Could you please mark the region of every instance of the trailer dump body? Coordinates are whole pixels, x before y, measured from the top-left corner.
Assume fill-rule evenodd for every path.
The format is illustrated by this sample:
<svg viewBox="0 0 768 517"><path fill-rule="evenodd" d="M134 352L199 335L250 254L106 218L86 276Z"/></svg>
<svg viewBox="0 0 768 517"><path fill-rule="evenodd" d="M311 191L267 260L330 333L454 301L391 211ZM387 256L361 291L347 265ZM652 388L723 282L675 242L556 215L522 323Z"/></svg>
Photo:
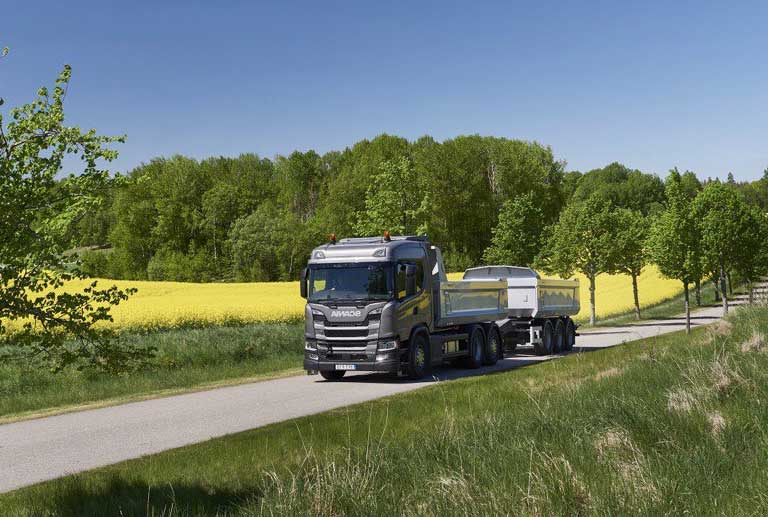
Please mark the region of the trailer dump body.
<svg viewBox="0 0 768 517"><path fill-rule="evenodd" d="M507 311L507 282L498 280L478 281L465 280L440 282L439 309L436 324L437 328L477 322L499 320L506 317Z"/></svg>
<svg viewBox="0 0 768 517"><path fill-rule="evenodd" d="M486 266L466 270L463 279L468 280L495 282L502 278L507 284L507 318L543 318L576 315L580 309L579 280L542 279L534 269L514 266Z"/></svg>

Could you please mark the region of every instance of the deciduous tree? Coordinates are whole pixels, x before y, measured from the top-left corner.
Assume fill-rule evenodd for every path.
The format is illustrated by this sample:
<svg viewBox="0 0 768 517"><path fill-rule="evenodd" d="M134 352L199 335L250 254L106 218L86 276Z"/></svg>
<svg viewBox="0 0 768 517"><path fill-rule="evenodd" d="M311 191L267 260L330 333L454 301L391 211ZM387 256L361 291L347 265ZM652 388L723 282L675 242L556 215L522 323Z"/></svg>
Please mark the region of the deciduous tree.
<svg viewBox="0 0 768 517"><path fill-rule="evenodd" d="M623 208L619 208L614 213L614 222L611 239L613 243L610 254L609 269L610 273L621 273L629 275L632 280L634 306L636 320L641 318L637 280L647 262L647 256L645 244L648 233L648 222L641 212Z"/></svg>
<svg viewBox="0 0 768 517"><path fill-rule="evenodd" d="M741 254L745 252L745 246L755 245L749 241L754 237L753 223L746 205L737 192L729 185L715 181L706 185L703 190L693 202L693 213L701 232L702 256L707 269L719 271L723 309L724 313L728 313L728 293L726 287L726 275L737 263Z"/></svg>
<svg viewBox="0 0 768 517"><path fill-rule="evenodd" d="M596 320L595 313L596 302L595 298L596 278L599 274L608 272L610 268L611 249L613 245L611 237L614 224L613 212L610 203L598 195L593 195L585 201L573 203L564 209L558 221L550 231L546 244L537 260L537 265L550 274L556 274L562 277L570 277L576 270L586 276L589 282L590 302L590 324L594 325Z"/></svg>
<svg viewBox="0 0 768 517"><path fill-rule="evenodd" d="M64 273L65 260L63 254L67 239L67 233L73 222L100 205L103 193L114 182L100 164L113 160L118 154L108 146L125 138L100 136L95 130L83 131L76 127L65 125L64 101L71 74L70 66L65 66L52 90L42 87L33 102L11 110L8 123L0 116L0 333L7 332L8 321L22 320L22 330L13 336L14 341L27 346L34 359L43 361L57 371L73 363L110 370L120 369L132 360L140 358L145 351L115 348L105 335L94 328L95 323L111 319L110 308L127 299L131 291L112 287L101 290L95 281L81 292L65 292L61 290L66 281L85 276L78 270ZM78 175L71 174L63 180L57 180L67 157L78 159L82 169ZM65 345L72 338L73 344Z"/></svg>
<svg viewBox="0 0 768 517"><path fill-rule="evenodd" d="M492 232L493 234L491 245L484 251L483 262L487 264L506 264L528 266L532 264L541 247L540 237L544 231L543 224L543 214L541 208L535 204L534 194L530 192L505 202L499 215L499 222Z"/></svg>
<svg viewBox="0 0 768 517"><path fill-rule="evenodd" d="M672 170L666 182L666 207L652 225L647 243L651 261L657 265L664 276L682 281L684 289L684 299L686 319L686 332L690 332L690 319L689 286L696 278L700 278L702 269L700 237L700 230L692 211L692 202L683 190L680 177L676 170Z"/></svg>
<svg viewBox="0 0 768 517"><path fill-rule="evenodd" d="M381 164L379 172L375 176L365 198L365 209L358 214L358 219L355 230L358 235L378 235L388 230L394 234L411 234L424 232L423 215L427 208L424 195L411 161L404 156L398 159L385 161Z"/></svg>

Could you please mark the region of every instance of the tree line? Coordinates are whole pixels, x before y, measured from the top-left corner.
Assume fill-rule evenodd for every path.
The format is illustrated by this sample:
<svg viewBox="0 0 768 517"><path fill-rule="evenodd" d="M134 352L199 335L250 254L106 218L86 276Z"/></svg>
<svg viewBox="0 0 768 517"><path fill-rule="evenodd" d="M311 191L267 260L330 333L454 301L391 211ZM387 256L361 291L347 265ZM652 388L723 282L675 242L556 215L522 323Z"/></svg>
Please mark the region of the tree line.
<svg viewBox="0 0 768 517"><path fill-rule="evenodd" d="M70 230L72 246L106 248L81 254L84 270L95 277L182 281L271 281L296 279L312 248L333 233L342 236L375 235L387 230L395 234L423 233L443 248L449 270L459 270L482 263L532 265L550 273L569 277L575 270L584 274L590 283L591 318L594 322L596 278L601 273L625 273L632 278L636 317L641 317L637 278L647 263L657 263L663 273L693 287L699 302L702 280L730 276L734 271L747 281L762 271L763 250L757 251L751 243L762 243L762 232L755 238L748 228L764 228L762 215L768 208L768 169L760 181L736 183L731 174L725 183L708 180L702 183L693 172L672 170L667 180L615 163L588 172L566 171L564 162L556 160L551 149L534 142L470 135L439 142L427 136L412 142L393 135L382 135L321 156L312 150L269 159L252 154L196 160L180 156L155 159L134 169L108 193L106 203L74 222ZM662 230L675 227L697 246L685 261L669 253L682 253L687 242L681 234L676 242ZM711 255L723 242L734 241L728 254ZM746 255L760 257L760 264L746 265ZM726 195L730 212L725 212L718 204ZM683 215L694 219L681 223Z"/></svg>
<svg viewBox="0 0 768 517"><path fill-rule="evenodd" d="M527 237L537 243L545 227L554 223L572 193L572 173L565 173L565 163L556 160L551 149L537 143L491 137L461 136L440 143L427 136L412 142L397 136L381 135L371 140L363 140L344 150L319 154L311 150L268 159L252 154L196 160L180 156L155 159L129 172L125 181L108 193L104 205L75 222L71 229L72 247L100 247L109 249L82 254L84 268L93 275L112 278L190 281L267 281L296 279L312 248L327 239L329 233L345 236L383 233L425 233L444 249L449 269L460 270L480 262L496 228L500 208L525 196L538 213L527 229Z"/></svg>

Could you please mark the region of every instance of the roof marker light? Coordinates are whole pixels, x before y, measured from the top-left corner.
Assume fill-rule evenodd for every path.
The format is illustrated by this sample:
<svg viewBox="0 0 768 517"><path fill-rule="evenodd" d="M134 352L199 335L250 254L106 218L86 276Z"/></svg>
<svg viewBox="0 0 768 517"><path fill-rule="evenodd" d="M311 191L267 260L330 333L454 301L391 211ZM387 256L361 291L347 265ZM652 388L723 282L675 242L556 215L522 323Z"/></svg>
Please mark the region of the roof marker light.
<svg viewBox="0 0 768 517"><path fill-rule="evenodd" d="M336 244L336 235L335 233L331 233L329 237L331 245L332 244Z"/></svg>
<svg viewBox="0 0 768 517"><path fill-rule="evenodd" d="M388 231L384 231L383 238L384 241L386 242L390 242L391 240L390 232Z"/></svg>

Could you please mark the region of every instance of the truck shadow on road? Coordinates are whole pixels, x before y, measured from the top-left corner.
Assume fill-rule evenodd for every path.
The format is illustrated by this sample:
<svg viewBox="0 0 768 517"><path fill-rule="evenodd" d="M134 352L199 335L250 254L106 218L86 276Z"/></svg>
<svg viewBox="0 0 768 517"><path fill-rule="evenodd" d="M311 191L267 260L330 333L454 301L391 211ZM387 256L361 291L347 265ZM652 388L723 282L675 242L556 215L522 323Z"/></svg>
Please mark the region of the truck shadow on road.
<svg viewBox="0 0 768 517"><path fill-rule="evenodd" d="M344 378L340 381L325 381L319 378L317 382L368 383L391 384L421 384L453 380L503 372L533 365L575 353L575 352L565 352L560 354L548 356L538 356L531 354L520 353L512 355L508 355L493 366L486 366L476 369L466 369L458 367L444 366L433 368L431 375L418 380L411 380L378 373L358 373Z"/></svg>

